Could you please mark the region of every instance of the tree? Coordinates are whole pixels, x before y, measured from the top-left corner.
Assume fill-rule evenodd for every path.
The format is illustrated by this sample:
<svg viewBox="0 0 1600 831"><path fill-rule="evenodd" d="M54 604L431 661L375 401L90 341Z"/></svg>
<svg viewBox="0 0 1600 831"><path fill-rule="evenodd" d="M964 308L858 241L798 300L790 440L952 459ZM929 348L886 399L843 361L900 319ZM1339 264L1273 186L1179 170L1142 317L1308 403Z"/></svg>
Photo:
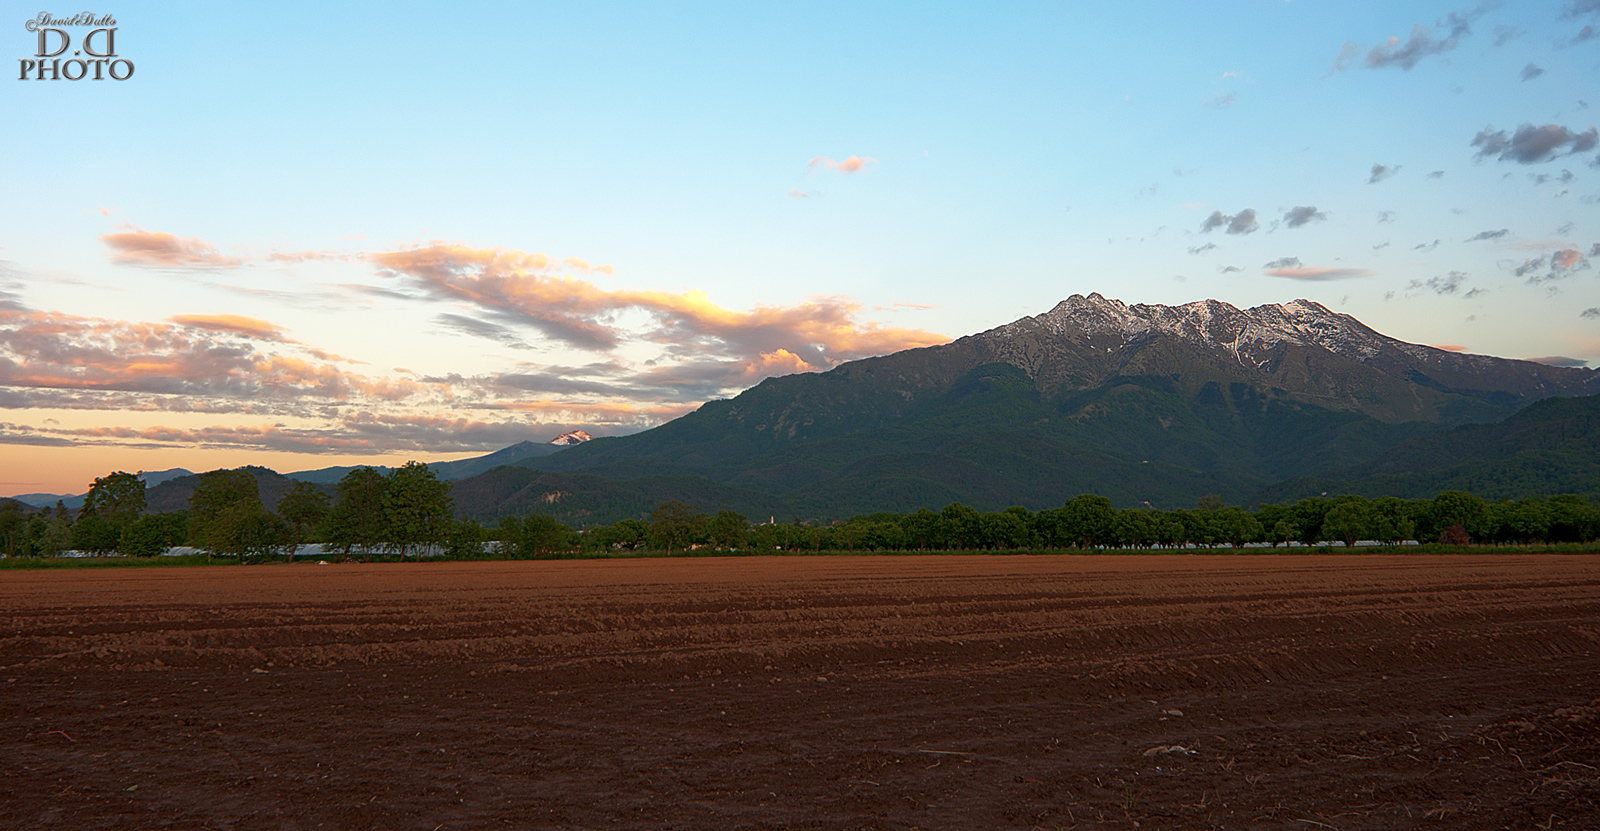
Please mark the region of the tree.
<svg viewBox="0 0 1600 831"><path fill-rule="evenodd" d="M1469 538L1480 538L1486 536L1488 517L1487 506L1483 499L1472 494L1460 491L1449 491L1437 494L1419 519L1417 531L1420 539L1434 539L1454 525L1460 525Z"/></svg>
<svg viewBox="0 0 1600 831"><path fill-rule="evenodd" d="M86 495L84 504L80 511L80 517L95 515L123 523L130 522L141 514L145 507L145 483L135 475L120 470L94 480Z"/></svg>
<svg viewBox="0 0 1600 831"><path fill-rule="evenodd" d="M540 514L530 514L522 518L511 516L503 518L499 526L499 536L515 557L528 559L567 554L577 548L579 543L575 533L554 518Z"/></svg>
<svg viewBox="0 0 1600 831"><path fill-rule="evenodd" d="M1358 540L1368 535L1371 522L1370 505L1365 498L1354 495L1347 495L1336 498L1323 519L1323 535L1343 541L1346 547L1353 547Z"/></svg>
<svg viewBox="0 0 1600 831"><path fill-rule="evenodd" d="M327 492L311 482L296 481L289 492L280 499L277 512L292 528L292 551L297 549L305 541L307 529L315 527L325 520L330 511L331 499Z"/></svg>
<svg viewBox="0 0 1600 831"><path fill-rule="evenodd" d="M1371 522L1371 530L1374 538L1386 544L1391 544L1415 538L1416 528L1413 503L1393 496L1385 496L1372 501L1370 508Z"/></svg>
<svg viewBox="0 0 1600 831"><path fill-rule="evenodd" d="M405 465L390 472L382 494L385 541L403 556L443 541L453 514L453 504L450 494L450 483L439 480L432 470L420 462L408 461Z"/></svg>
<svg viewBox="0 0 1600 831"><path fill-rule="evenodd" d="M1263 535L1261 524L1247 512L1236 506L1226 506L1211 512L1212 522L1217 538L1230 544L1235 548L1241 547L1244 543L1259 540Z"/></svg>
<svg viewBox="0 0 1600 831"><path fill-rule="evenodd" d="M388 481L372 467L358 467L345 475L336 486L336 499L328 520L328 538L330 543L341 548L344 555L348 556L352 548L359 548L365 555L384 540L384 492Z"/></svg>
<svg viewBox="0 0 1600 831"><path fill-rule="evenodd" d="M651 544L658 547L664 547L670 557L673 548L686 549L701 538L707 518L704 513L680 501L673 500L660 504L651 514L649 524Z"/></svg>
<svg viewBox="0 0 1600 831"><path fill-rule="evenodd" d="M1068 541L1083 549L1108 544L1114 542L1115 518L1116 513L1109 499L1098 495L1084 494L1067 501L1061 509L1061 532Z"/></svg>
<svg viewBox="0 0 1600 831"><path fill-rule="evenodd" d="M203 474L190 500L192 531L191 537L212 555L235 556L242 564L246 555L262 555L274 553L287 540L287 529L279 518L267 512L261 505L255 479L246 469L212 471Z"/></svg>
<svg viewBox="0 0 1600 831"><path fill-rule="evenodd" d="M746 544L749 522L745 516L730 510L722 510L707 522L707 534L710 540L717 548L729 550L742 547Z"/></svg>

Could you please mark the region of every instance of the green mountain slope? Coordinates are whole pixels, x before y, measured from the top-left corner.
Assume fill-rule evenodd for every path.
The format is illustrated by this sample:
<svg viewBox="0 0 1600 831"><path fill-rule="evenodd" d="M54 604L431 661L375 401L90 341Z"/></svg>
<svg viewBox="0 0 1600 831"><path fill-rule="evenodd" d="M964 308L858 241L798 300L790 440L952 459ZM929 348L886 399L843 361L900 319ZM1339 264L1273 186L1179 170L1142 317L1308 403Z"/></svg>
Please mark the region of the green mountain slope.
<svg viewBox="0 0 1600 831"><path fill-rule="evenodd" d="M1449 490L1465 490L1495 500L1569 493L1600 498L1600 395L1577 398L1559 398L1536 402L1502 422L1465 426L1402 444L1374 459L1319 476L1295 478L1263 489L1258 496L1263 501L1278 502L1321 493L1351 493L1372 497L1388 495L1422 499Z"/></svg>

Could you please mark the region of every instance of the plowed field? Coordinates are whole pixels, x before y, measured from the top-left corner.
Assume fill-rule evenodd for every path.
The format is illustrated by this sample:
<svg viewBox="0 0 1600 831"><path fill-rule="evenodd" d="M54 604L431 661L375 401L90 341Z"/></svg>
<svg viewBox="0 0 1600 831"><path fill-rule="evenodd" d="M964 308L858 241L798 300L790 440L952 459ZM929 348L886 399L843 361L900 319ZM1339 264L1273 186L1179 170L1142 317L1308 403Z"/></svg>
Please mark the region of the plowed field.
<svg viewBox="0 0 1600 831"><path fill-rule="evenodd" d="M821 557L69 570L0 573L0 828L234 829L767 828L866 829L1195 828L1199 829L1600 828L1600 556L1410 556L1037 556Z"/></svg>

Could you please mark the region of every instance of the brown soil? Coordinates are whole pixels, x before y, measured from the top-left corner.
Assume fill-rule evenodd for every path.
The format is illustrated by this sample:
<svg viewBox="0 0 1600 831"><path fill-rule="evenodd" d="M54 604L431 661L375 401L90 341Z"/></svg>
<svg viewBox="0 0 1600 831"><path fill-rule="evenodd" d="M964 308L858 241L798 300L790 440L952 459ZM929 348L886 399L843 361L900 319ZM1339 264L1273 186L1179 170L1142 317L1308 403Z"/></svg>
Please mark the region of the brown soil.
<svg viewBox="0 0 1600 831"><path fill-rule="evenodd" d="M0 828L385 829L606 828L750 829L1231 828L1235 829L1600 828L1600 556L835 557L128 569L0 572Z"/></svg>

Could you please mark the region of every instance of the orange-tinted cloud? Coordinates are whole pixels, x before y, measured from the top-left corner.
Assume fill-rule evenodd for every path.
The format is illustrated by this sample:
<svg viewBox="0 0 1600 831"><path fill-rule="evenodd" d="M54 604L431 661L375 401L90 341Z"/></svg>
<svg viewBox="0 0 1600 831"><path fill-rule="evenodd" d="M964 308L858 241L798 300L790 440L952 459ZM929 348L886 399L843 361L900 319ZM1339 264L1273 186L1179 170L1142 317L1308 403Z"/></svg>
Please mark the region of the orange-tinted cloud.
<svg viewBox="0 0 1600 831"><path fill-rule="evenodd" d="M1460 353L1465 351L1466 347L1461 345L1449 344L1434 344L1429 347L1440 350L1450 352Z"/></svg>
<svg viewBox="0 0 1600 831"><path fill-rule="evenodd" d="M853 154L842 161L837 161L831 158L819 155L811 159L808 163L808 167L819 167L844 174L850 174L858 172L877 163L877 159L870 157L860 157Z"/></svg>
<svg viewBox="0 0 1600 831"><path fill-rule="evenodd" d="M282 340L282 329L266 321L244 316L222 314L224 315L181 315L170 317L168 321L179 325L211 331L231 333L266 340Z"/></svg>
<svg viewBox="0 0 1600 831"><path fill-rule="evenodd" d="M887 327L859 319L860 305L842 297L822 297L791 306L759 306L748 313L719 307L703 291L673 292L602 289L589 282L555 273L548 257L538 254L437 244L427 248L374 254L370 257L388 276L399 278L437 298L472 303L503 324L523 325L578 348L600 351L615 349L629 335L611 323L619 311L640 310L652 315L656 326L639 337L663 345L671 357L728 361L727 384L756 375L770 356L784 352L798 359L785 365L825 369L847 360L948 342L948 337L920 330Z"/></svg>
<svg viewBox="0 0 1600 831"><path fill-rule="evenodd" d="M212 326L141 323L81 317L58 312L0 309L0 386L70 390L113 391L239 399L245 401L307 397L336 400L367 396L388 401L421 394L430 389L427 385L403 379L370 378L342 370L330 363L263 351L256 345L232 337L263 327L275 334L276 326L249 318L227 320L203 319Z"/></svg>
<svg viewBox="0 0 1600 831"><path fill-rule="evenodd" d="M192 268L234 268L244 264L240 258L223 255L212 245L196 238L181 238L166 232L151 232L136 228L131 231L104 234L99 238L113 250L112 262L146 266Z"/></svg>

